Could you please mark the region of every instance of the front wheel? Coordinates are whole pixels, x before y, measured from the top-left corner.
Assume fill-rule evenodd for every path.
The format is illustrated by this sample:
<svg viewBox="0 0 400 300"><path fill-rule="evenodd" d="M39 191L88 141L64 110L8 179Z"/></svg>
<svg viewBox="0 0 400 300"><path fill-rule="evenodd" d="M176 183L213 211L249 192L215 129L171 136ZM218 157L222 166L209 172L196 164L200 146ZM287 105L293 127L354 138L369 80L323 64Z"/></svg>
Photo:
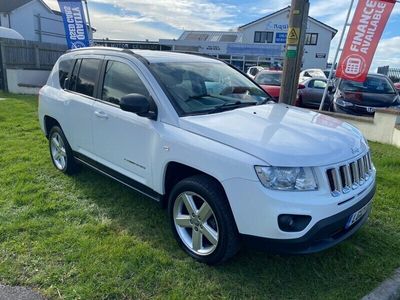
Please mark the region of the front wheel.
<svg viewBox="0 0 400 300"><path fill-rule="evenodd" d="M168 210L174 235L182 249L198 261L209 264L217 264L225 261L235 255L239 248L239 240L236 225L225 195L221 187L215 180L204 175L198 175L183 180L174 187L169 198L169 205Z"/></svg>

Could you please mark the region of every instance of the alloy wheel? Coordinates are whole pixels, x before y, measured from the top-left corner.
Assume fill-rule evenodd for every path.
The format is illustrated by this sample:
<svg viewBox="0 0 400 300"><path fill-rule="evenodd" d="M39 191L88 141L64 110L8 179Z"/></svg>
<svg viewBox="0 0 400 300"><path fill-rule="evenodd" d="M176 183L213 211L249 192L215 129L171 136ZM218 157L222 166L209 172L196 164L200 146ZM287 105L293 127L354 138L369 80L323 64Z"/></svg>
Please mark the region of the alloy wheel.
<svg viewBox="0 0 400 300"><path fill-rule="evenodd" d="M215 215L211 207L203 197L195 193L186 191L180 194L175 201L173 211L174 224L177 232L180 238L187 248L194 253L201 256L207 256L214 252L218 245L219 237L218 223Z"/></svg>

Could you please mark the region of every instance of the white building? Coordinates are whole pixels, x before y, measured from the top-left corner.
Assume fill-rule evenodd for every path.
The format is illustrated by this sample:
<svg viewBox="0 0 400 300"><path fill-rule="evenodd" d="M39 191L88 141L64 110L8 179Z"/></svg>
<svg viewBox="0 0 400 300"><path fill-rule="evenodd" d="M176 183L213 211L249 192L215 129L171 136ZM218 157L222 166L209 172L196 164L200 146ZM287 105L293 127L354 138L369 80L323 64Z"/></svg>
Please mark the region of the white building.
<svg viewBox="0 0 400 300"><path fill-rule="evenodd" d="M186 31L176 40L160 40L160 45L171 46L174 51L180 51L197 52L211 55L227 61L234 65L240 69L245 70L250 66L255 65L271 66L278 65L282 65L288 29L288 22L290 7L287 7L276 12L247 24L239 27L236 31ZM302 68L326 68L331 41L336 34L337 30L309 16L308 22Z"/></svg>
<svg viewBox="0 0 400 300"><path fill-rule="evenodd" d="M43 0L0 0L0 26L13 29L22 35L25 40L62 44L66 44L65 30L61 13L50 9Z"/></svg>

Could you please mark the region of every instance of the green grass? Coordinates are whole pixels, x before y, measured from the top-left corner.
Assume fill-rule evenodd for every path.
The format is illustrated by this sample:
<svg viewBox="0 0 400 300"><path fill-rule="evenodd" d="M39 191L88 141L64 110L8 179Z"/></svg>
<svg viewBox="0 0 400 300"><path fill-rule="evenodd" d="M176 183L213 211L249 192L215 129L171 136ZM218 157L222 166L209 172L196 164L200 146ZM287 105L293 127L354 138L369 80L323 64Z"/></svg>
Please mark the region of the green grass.
<svg viewBox="0 0 400 300"><path fill-rule="evenodd" d="M23 285L35 288L50 298L76 299L163 299L204 298L256 299L358 299L369 292L400 266L400 150L390 146L372 143L373 156L378 172L378 190L371 219L356 235L338 246L318 254L305 256L280 256L246 250L241 251L233 260L223 266L211 267L196 263L179 249L172 235L166 214L156 203L109 179L85 168L77 176L69 177L56 171L50 161L46 140L39 128L37 117L37 100L32 97L0 94L0 97L10 97L5 101L0 101L0 284Z"/></svg>

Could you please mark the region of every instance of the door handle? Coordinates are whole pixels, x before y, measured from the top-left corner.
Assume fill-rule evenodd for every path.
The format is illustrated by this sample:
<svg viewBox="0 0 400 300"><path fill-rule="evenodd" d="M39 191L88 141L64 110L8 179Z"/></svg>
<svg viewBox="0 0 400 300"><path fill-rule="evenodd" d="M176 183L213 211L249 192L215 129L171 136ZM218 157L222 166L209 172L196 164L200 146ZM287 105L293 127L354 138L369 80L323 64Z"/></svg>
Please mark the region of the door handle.
<svg viewBox="0 0 400 300"><path fill-rule="evenodd" d="M99 118L104 119L108 119L108 115L104 112L102 111L95 111L95 115Z"/></svg>

